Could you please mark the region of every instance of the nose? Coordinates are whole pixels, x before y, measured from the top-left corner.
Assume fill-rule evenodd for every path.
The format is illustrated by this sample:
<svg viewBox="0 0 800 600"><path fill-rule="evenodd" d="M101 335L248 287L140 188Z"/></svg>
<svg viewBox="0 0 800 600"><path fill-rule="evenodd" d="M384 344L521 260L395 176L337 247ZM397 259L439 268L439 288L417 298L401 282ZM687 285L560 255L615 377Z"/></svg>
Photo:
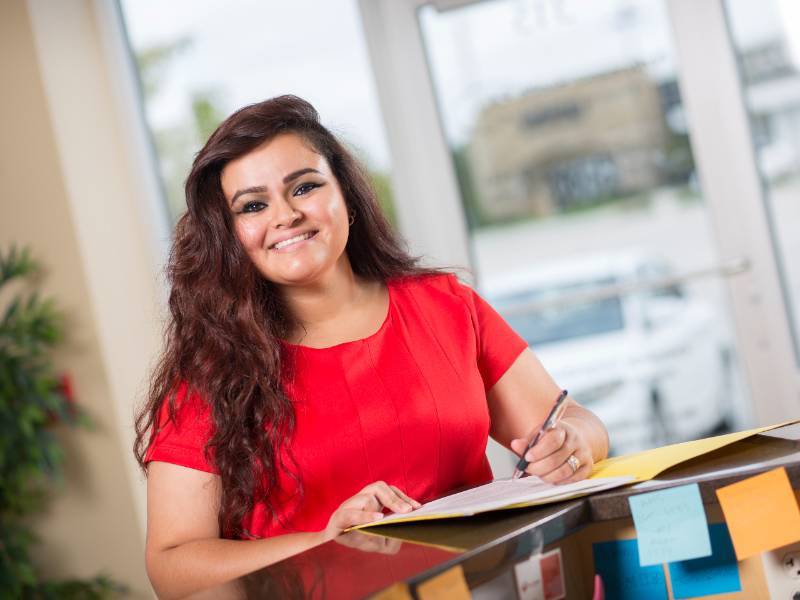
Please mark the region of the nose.
<svg viewBox="0 0 800 600"><path fill-rule="evenodd" d="M302 218L302 214L298 211L287 201L283 199L279 199L277 205L275 208L274 224L276 228L291 228Z"/></svg>

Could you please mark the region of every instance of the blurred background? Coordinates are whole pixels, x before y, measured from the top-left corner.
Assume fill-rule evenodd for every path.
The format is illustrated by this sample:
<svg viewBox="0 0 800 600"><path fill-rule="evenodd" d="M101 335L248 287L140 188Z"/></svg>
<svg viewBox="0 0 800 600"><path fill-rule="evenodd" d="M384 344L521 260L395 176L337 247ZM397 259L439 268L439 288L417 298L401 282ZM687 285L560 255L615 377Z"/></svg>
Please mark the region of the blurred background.
<svg viewBox="0 0 800 600"><path fill-rule="evenodd" d="M133 597L149 595L143 568L144 485L131 454L133 407L141 400L160 339L166 292L161 274L173 224L185 208L182 186L193 156L223 118L243 105L287 92L306 98L366 165L384 210L415 252L432 264L467 267L477 288L530 344L559 383L606 422L616 454L797 417L800 386L800 6L793 0L302 0L291 2L241 0L7 0L0 5L1 157L0 242L29 245L47 269L42 288L57 299L67 315L67 339L55 356L56 365L72 373L76 397L97 425L92 432L58 432L65 449L65 479L38 526L37 562L46 574L88 576L103 570L128 585ZM496 476L506 475L512 466L506 452L489 445Z"/></svg>

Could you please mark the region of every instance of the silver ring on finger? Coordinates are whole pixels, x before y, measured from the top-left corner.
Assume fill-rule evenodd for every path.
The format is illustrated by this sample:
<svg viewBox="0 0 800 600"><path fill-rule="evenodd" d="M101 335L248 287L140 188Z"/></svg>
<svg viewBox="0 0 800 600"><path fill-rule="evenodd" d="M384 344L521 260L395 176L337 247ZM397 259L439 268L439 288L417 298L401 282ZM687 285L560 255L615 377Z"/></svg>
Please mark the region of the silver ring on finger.
<svg viewBox="0 0 800 600"><path fill-rule="evenodd" d="M573 475L579 470L581 464L578 458L573 454L567 458L566 462L570 467L572 471Z"/></svg>

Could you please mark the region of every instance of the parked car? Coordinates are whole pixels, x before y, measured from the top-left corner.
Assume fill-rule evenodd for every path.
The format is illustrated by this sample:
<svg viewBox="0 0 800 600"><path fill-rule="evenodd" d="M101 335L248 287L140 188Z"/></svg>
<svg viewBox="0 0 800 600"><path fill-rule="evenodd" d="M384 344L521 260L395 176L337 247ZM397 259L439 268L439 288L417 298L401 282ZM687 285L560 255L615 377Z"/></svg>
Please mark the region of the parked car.
<svg viewBox="0 0 800 600"><path fill-rule="evenodd" d="M484 280L481 292L531 346L550 373L577 400L597 414L608 427L613 454L621 454L672 442L687 440L729 430L732 378L730 336L714 308L703 299L688 297L680 283L650 287L652 282L668 280L671 270L665 259L640 251L565 260Z"/></svg>

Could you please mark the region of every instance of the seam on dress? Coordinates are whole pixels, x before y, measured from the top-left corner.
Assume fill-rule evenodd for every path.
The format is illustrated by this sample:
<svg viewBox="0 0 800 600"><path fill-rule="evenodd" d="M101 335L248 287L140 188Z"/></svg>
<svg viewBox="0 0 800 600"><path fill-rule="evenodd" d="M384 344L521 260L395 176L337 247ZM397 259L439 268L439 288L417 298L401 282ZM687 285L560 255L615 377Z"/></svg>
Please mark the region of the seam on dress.
<svg viewBox="0 0 800 600"><path fill-rule="evenodd" d="M518 352L514 354L512 358L504 367L500 373L496 375L490 383L483 379L483 374L480 370L480 363L482 351L481 346L481 331L477 316L477 310L473 300L471 309L467 298L463 297L460 290L452 286L461 285L456 278L455 282L448 276L448 281L454 294L460 298L468 310L475 334L476 346L476 361L487 397L487 407L488 405L488 393L497 382L508 370L528 346L527 344L522 345ZM475 294L477 293L472 289L462 285L462 287Z"/></svg>
<svg viewBox="0 0 800 600"><path fill-rule="evenodd" d="M389 389L376 366L374 357L371 345L367 340L366 344L372 368L374 372L386 391L394 408L397 420L400 440L402 463L402 467L403 479L405 487L404 491L407 495L409 489L406 464L405 459L405 446L403 438L403 430L399 416L400 414L393 395L389 390Z"/></svg>
<svg viewBox="0 0 800 600"><path fill-rule="evenodd" d="M467 376L458 369L457 369L450 356L441 342L431 322L420 305L416 297L415 292L407 288L406 292L417 309L418 313L425 322L429 330L437 345L451 367L453 371L460 379L464 379ZM471 313L470 315L470 320L472 321ZM463 304L463 300L459 299Z"/></svg>
<svg viewBox="0 0 800 600"><path fill-rule="evenodd" d="M344 386L351 404L355 410L358 420L359 429L361 436L361 442L365 463L369 477L369 482L376 481L372 473L369 458L369 454L367 451L363 425L362 423L361 412L358 406L355 402L348 382L344 374L344 366L342 363L341 377L345 385Z"/></svg>
<svg viewBox="0 0 800 600"><path fill-rule="evenodd" d="M446 277L452 292L462 303L466 308L470 318L475 336L475 346L476 364L478 363L481 355L481 333L480 324L477 318L477 312L473 301L473 305L471 308L466 298L463 295L463 291L457 287L461 285L455 275Z"/></svg>
<svg viewBox="0 0 800 600"><path fill-rule="evenodd" d="M433 403L434 410L436 415L438 434L438 450L436 470L437 478L436 484L437 492L441 487L441 476L440 472L442 461L442 447L443 441L442 426L435 395L425 374L416 359L404 336L398 335L398 339L400 339L405 347L411 359L421 376L428 390Z"/></svg>

